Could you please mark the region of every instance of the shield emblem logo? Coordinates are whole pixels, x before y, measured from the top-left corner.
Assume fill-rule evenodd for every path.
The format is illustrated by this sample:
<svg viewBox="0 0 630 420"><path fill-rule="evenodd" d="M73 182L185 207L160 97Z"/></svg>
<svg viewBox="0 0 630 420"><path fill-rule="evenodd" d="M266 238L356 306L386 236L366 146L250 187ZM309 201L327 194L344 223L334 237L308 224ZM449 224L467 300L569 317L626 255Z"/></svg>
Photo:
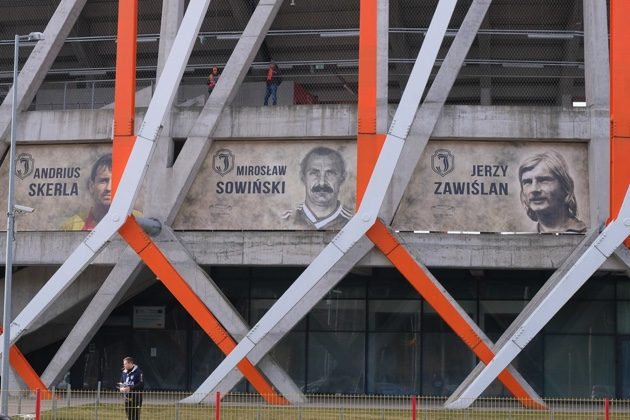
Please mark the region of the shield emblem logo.
<svg viewBox="0 0 630 420"><path fill-rule="evenodd" d="M213 157L213 170L222 177L233 170L234 166L235 158L233 153L228 149L221 149L215 153Z"/></svg>
<svg viewBox="0 0 630 420"><path fill-rule="evenodd" d="M22 180L31 175L34 170L34 158L28 153L21 153L16 157L16 161L15 174Z"/></svg>
<svg viewBox="0 0 630 420"><path fill-rule="evenodd" d="M439 175L443 177L453 171L455 167L454 156L449 149L437 149L433 154L431 158L431 165L434 172Z"/></svg>

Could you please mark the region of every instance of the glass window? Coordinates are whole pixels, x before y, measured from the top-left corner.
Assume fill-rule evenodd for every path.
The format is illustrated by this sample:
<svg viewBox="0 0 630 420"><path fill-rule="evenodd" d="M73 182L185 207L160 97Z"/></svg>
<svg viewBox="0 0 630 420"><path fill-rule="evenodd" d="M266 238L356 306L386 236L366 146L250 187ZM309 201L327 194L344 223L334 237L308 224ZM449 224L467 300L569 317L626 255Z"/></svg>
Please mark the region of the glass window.
<svg viewBox="0 0 630 420"><path fill-rule="evenodd" d="M421 300L370 300L368 303L368 326L369 330L384 331L407 331L411 332L420 330L420 321L422 306Z"/></svg>
<svg viewBox="0 0 630 420"><path fill-rule="evenodd" d="M190 360L191 362L191 389L196 389L202 384L225 357L221 351L217 346L203 331L196 330L192 332L192 348ZM233 390L235 392L246 392L246 380L243 378ZM172 361L165 365L172 368Z"/></svg>
<svg viewBox="0 0 630 420"><path fill-rule="evenodd" d="M265 279L253 278L251 284L251 294L252 298L279 298L289 287L295 279L284 279L280 278L276 279Z"/></svg>
<svg viewBox="0 0 630 420"><path fill-rule="evenodd" d="M192 333L192 350L190 359L192 363L191 388L196 389L207 378L214 368L216 368L224 356L218 348L203 331L195 330Z"/></svg>
<svg viewBox="0 0 630 420"><path fill-rule="evenodd" d="M540 335L532 339L532 340L512 363L511 365L518 371L525 380L539 395L543 395L544 371L544 366L543 362L544 358L544 349L543 344L545 339ZM506 389L502 395L510 395Z"/></svg>
<svg viewBox="0 0 630 420"><path fill-rule="evenodd" d="M550 272L532 271L517 271L495 270L484 270L484 275L480 281L480 298L485 299L498 299L529 300L534 296L549 276Z"/></svg>
<svg viewBox="0 0 630 420"><path fill-rule="evenodd" d="M615 284L614 279L609 276L603 276L596 272L578 291L573 298L578 299L586 299L590 300L613 299L615 298Z"/></svg>
<svg viewBox="0 0 630 420"><path fill-rule="evenodd" d="M451 328L447 325L435 311L427 302L423 302L422 332L452 332ZM477 321L477 301L458 301L458 303L462 308L471 318L476 323Z"/></svg>
<svg viewBox="0 0 630 420"><path fill-rule="evenodd" d="M313 393L338 393L353 394L364 393L365 363L365 334L356 332L310 332L308 336L307 379L306 392Z"/></svg>
<svg viewBox="0 0 630 420"><path fill-rule="evenodd" d="M459 337L449 331L444 333L428 333L422 334L422 395L448 396L452 394L459 385L474 368L476 359L473 353Z"/></svg>
<svg viewBox="0 0 630 420"><path fill-rule="evenodd" d="M477 287L478 281L476 277L472 276L469 270L437 269L432 269L431 272L433 275L448 292L452 296L456 299L474 299L478 296Z"/></svg>
<svg viewBox="0 0 630 420"><path fill-rule="evenodd" d="M277 300L275 299L251 299L251 311L250 326L254 325L258 322ZM295 330L302 330L302 331L306 329L306 316L292 329Z"/></svg>
<svg viewBox="0 0 630 420"><path fill-rule="evenodd" d="M131 353L137 363L143 371L146 389L177 390L186 389L186 380L187 368L186 364L187 342L187 331L163 330L134 330L133 337L133 349ZM214 345L210 339L206 336L207 340Z"/></svg>
<svg viewBox="0 0 630 420"><path fill-rule="evenodd" d="M506 301L486 300L482 300L479 305L480 317L480 328L494 341L499 338L502 333L506 330L521 312L528 302L524 301L504 300Z"/></svg>
<svg viewBox="0 0 630 420"><path fill-rule="evenodd" d="M222 292L228 299L243 298L249 298L249 280L246 278L232 278L219 280L213 278L213 279Z"/></svg>
<svg viewBox="0 0 630 420"><path fill-rule="evenodd" d="M356 299L359 298L364 299L366 296L366 290L368 283L369 277L364 275L353 274L351 270L350 274L346 275L327 295L328 298Z"/></svg>
<svg viewBox="0 0 630 420"><path fill-rule="evenodd" d="M249 285L250 269L248 268L236 267L204 267L205 271L209 273L212 279L228 298L245 298L249 296Z"/></svg>
<svg viewBox="0 0 630 420"><path fill-rule="evenodd" d="M630 277L622 276L616 276L617 282L617 298L619 299L630 300Z"/></svg>
<svg viewBox="0 0 630 420"><path fill-rule="evenodd" d="M544 331L547 333L614 333L615 317L614 308L615 306L613 301L569 301L554 317L549 323Z"/></svg>
<svg viewBox="0 0 630 420"><path fill-rule="evenodd" d="M620 362L620 367L619 371L620 377L620 384L621 388L620 393L621 398L626 399L630 398L630 338L626 337L619 338L619 349L620 353L618 359ZM615 397L612 394L611 397Z"/></svg>
<svg viewBox="0 0 630 420"><path fill-rule="evenodd" d="M369 281L368 296L371 298L395 298L399 299L408 298L412 299L419 298L419 294L401 274L396 269L374 269L374 277Z"/></svg>
<svg viewBox="0 0 630 420"><path fill-rule="evenodd" d="M368 337L368 393L382 395L394 394L399 395L408 395L418 393L420 389L421 342L419 333L371 333Z"/></svg>
<svg viewBox="0 0 630 420"><path fill-rule="evenodd" d="M306 332L289 332L270 352L270 354L280 367L291 377L298 387L303 388L305 384L306 350Z"/></svg>
<svg viewBox="0 0 630 420"><path fill-rule="evenodd" d="M313 331L364 331L366 315L365 300L324 299L317 304L311 311L309 315L309 328Z"/></svg>
<svg viewBox="0 0 630 420"><path fill-rule="evenodd" d="M611 336L573 335L545 335L545 397L570 397L587 398L593 395L600 397L603 393L614 395L615 377L615 363L614 340Z"/></svg>
<svg viewBox="0 0 630 420"><path fill-rule="evenodd" d="M624 301L617 301L617 332L620 334L630 334L630 302Z"/></svg>

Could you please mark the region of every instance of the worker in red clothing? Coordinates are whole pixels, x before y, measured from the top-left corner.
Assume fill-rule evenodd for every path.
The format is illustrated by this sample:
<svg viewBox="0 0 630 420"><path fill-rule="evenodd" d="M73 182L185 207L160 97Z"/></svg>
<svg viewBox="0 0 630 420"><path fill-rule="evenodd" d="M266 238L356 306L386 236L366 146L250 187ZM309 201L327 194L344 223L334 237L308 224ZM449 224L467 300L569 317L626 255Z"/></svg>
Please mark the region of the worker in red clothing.
<svg viewBox="0 0 630 420"><path fill-rule="evenodd" d="M268 67L266 78L266 92L264 100L264 105L267 106L269 98L271 97L273 105L277 105L277 90L279 85L282 81L278 68L275 63L271 62Z"/></svg>
<svg viewBox="0 0 630 420"><path fill-rule="evenodd" d="M220 75L219 70L217 66L214 66L211 72L208 77L208 93L211 94L218 81L220 77Z"/></svg>

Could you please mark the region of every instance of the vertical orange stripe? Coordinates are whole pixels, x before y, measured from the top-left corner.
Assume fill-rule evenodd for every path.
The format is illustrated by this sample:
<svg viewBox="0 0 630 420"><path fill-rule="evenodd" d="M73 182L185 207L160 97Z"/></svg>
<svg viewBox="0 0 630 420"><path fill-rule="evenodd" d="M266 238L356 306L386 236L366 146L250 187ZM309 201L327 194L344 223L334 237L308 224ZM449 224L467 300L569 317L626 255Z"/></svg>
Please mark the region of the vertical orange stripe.
<svg viewBox="0 0 630 420"><path fill-rule="evenodd" d="M361 0L360 5L360 33L359 44L358 109L358 133L373 134L376 132L376 102L377 70L377 0Z"/></svg>
<svg viewBox="0 0 630 420"><path fill-rule="evenodd" d="M361 0L360 7L359 69L358 100L357 118L358 122L357 151L356 207L358 208L372 173L373 169L386 136L376 135L377 87L377 0Z"/></svg>
<svg viewBox="0 0 630 420"><path fill-rule="evenodd" d="M630 16L630 3L626 0L610 0L610 63L611 67L610 84L611 142L610 206L611 220L616 219L630 182L630 166L627 162L630 155L630 29L628 23ZM630 246L630 239L626 239L626 246Z"/></svg>
<svg viewBox="0 0 630 420"><path fill-rule="evenodd" d="M135 108L136 74L137 35L138 13L138 0L120 0L119 5L115 87L114 100L114 128L112 174L112 196L114 195L135 141L134 130Z"/></svg>
<svg viewBox="0 0 630 420"><path fill-rule="evenodd" d="M206 333L217 345L225 355L229 354L236 347L236 343L198 296L194 292L157 247L137 223L133 217L129 217L119 231L120 234L138 254L145 263ZM278 394L263 376L249 360L245 359L238 364L238 368L252 385L270 404L289 404L286 400Z"/></svg>

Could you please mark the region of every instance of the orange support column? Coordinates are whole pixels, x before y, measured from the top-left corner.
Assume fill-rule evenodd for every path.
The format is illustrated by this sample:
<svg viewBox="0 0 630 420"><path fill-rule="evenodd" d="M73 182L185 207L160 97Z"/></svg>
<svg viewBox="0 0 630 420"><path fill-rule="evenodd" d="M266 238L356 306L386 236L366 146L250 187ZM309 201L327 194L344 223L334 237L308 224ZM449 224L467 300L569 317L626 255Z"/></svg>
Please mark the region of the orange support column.
<svg viewBox="0 0 630 420"><path fill-rule="evenodd" d="M376 134L377 90L377 0L361 0L360 11L359 69L358 100L357 171L356 193L357 199L356 208L359 206L385 139L385 135Z"/></svg>
<svg viewBox="0 0 630 420"><path fill-rule="evenodd" d="M204 304L188 285L158 248L144 232L131 215L119 231L120 235L124 238L171 293L189 313L191 316L226 355L230 353L235 347L236 343ZM262 375L249 360L245 359L237 365L239 369L257 391L269 402L275 404L289 404L286 400L276 392Z"/></svg>
<svg viewBox="0 0 630 420"><path fill-rule="evenodd" d="M357 209L359 206L386 137L384 134L376 134L376 123L377 39L377 0L361 0L360 21L359 82L357 155ZM484 363L488 363L494 356L493 352L483 341L442 290L417 263L382 222L378 219L374 226L367 232L367 236L386 256L398 270L464 342ZM543 408L530 396L509 371L505 370L498 377L512 394L520 400L523 405L534 408Z"/></svg>
<svg viewBox="0 0 630 420"><path fill-rule="evenodd" d="M611 141L610 148L611 157L610 196L610 205L611 219L615 219L630 184L630 166L628 162L630 155L630 28L628 24L630 17L630 2L626 0L610 0L610 63L611 67L610 82ZM630 239L626 239L625 245L630 247Z"/></svg>
<svg viewBox="0 0 630 420"><path fill-rule="evenodd" d="M114 195L134 144L136 70L137 32L138 10L137 0L119 1L118 35L114 119L114 131L112 161L112 196ZM236 343L200 299L193 291L137 223L131 215L118 232L208 335L227 356L235 347ZM276 404L288 404L286 400L275 391L264 377L249 360L243 360L238 367L251 384L268 402Z"/></svg>
<svg viewBox="0 0 630 420"><path fill-rule="evenodd" d="M120 0L119 5L117 46L115 91L114 104L114 136L112 158L112 197L114 195L132 149L135 142L134 130L135 112L136 73L137 38L138 6L138 0Z"/></svg>
<svg viewBox="0 0 630 420"><path fill-rule="evenodd" d="M489 363L495 355L489 346L484 342L462 314L453 304L447 296L445 291L429 277L423 268L419 266L413 258L381 221L377 220L376 224L368 231L367 235L406 279L438 314L444 321L464 342L483 363ZM507 369L499 374L499 379L510 392L525 406L533 408L544 408L534 400Z"/></svg>

